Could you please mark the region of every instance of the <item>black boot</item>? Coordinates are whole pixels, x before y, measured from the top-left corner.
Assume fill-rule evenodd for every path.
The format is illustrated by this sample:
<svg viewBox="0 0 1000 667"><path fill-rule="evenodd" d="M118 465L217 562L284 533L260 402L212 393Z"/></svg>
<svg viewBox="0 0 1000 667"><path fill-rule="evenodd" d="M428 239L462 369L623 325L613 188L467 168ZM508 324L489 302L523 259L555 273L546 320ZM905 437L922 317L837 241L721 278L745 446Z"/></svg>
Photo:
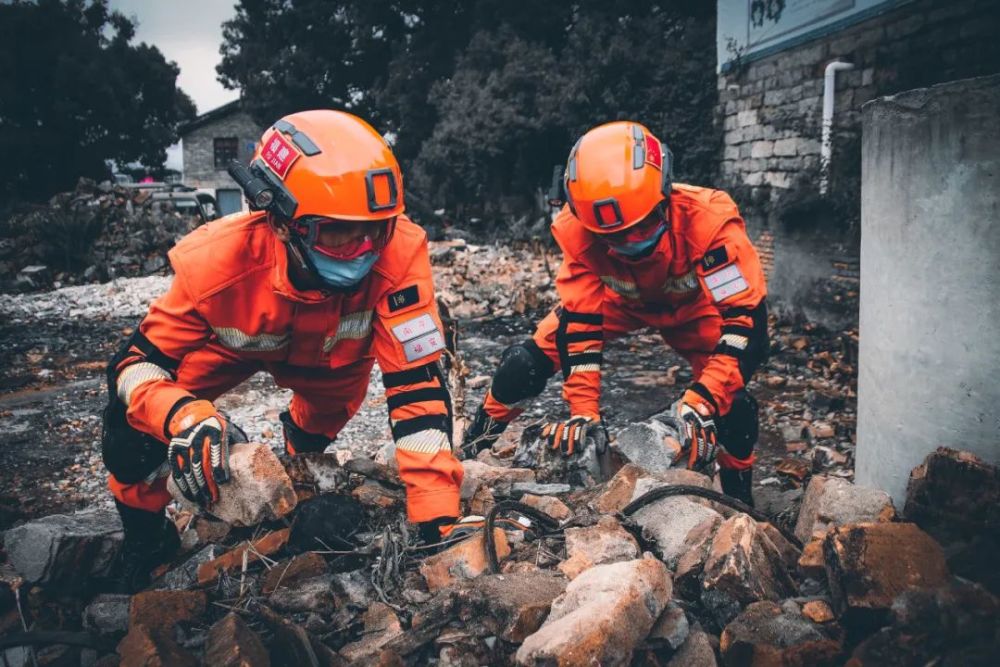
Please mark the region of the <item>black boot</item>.
<svg viewBox="0 0 1000 667"><path fill-rule="evenodd" d="M469 429L465 432L462 448L465 458L474 458L481 451L492 447L496 440L500 437L507 427L508 423L495 420L487 414L484 408L480 405L473 422Z"/></svg>
<svg viewBox="0 0 1000 667"><path fill-rule="evenodd" d="M724 493L734 498L743 502L751 507L755 507L751 491L753 472L751 467L744 470L738 470L726 468L720 468L719 474L722 489Z"/></svg>
<svg viewBox="0 0 1000 667"><path fill-rule="evenodd" d="M152 512L131 507L123 504L116 499L115 504L121 518L124 532L124 542L113 575L113 586L117 592L130 594L141 590L150 584L152 570L157 566L170 560L180 547L180 538L173 522L168 519L163 511Z"/></svg>

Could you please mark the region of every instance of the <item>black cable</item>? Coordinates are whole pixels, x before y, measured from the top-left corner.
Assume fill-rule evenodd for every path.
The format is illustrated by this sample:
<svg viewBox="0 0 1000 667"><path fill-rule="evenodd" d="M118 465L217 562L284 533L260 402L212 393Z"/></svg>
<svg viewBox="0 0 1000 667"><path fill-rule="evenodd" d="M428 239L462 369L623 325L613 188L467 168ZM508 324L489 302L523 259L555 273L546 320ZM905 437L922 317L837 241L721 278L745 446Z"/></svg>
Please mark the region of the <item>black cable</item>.
<svg viewBox="0 0 1000 667"><path fill-rule="evenodd" d="M497 555L494 534L495 522L500 512L507 511L515 511L537 522L543 534L560 530L558 521L547 514L535 508L516 501L503 501L494 505L487 515L484 527L484 545L490 573L495 574L499 573L499 560Z"/></svg>
<svg viewBox="0 0 1000 667"><path fill-rule="evenodd" d="M667 497L691 495L714 501L748 515L760 522L769 523L775 527L785 539L801 551L803 547L802 542L791 532L771 520L768 516L738 500L715 490L691 485L672 485L651 490L630 503L620 512L624 516L629 516L649 504Z"/></svg>

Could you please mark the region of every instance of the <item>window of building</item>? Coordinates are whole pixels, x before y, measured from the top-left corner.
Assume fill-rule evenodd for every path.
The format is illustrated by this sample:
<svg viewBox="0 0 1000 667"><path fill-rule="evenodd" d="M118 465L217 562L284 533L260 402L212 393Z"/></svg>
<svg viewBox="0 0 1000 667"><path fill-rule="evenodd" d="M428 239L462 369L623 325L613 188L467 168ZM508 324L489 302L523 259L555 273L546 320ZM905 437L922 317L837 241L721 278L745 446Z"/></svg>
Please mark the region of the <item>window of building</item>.
<svg viewBox="0 0 1000 667"><path fill-rule="evenodd" d="M216 169L225 170L232 160L238 159L238 138L234 137L218 137L213 139L214 149L214 164Z"/></svg>

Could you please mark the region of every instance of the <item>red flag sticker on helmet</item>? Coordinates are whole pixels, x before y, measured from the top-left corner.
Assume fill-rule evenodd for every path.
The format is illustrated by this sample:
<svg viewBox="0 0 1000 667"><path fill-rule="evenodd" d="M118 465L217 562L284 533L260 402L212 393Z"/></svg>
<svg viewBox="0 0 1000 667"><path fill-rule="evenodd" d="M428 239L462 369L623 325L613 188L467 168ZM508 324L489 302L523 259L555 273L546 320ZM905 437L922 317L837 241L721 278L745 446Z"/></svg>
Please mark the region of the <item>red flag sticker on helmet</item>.
<svg viewBox="0 0 1000 667"><path fill-rule="evenodd" d="M660 143L650 135L646 135L645 139L646 155L646 163L650 164L662 171L662 153Z"/></svg>
<svg viewBox="0 0 1000 667"><path fill-rule="evenodd" d="M267 141L261 152L261 157L267 166L284 181L291 167L301 154L281 133L275 132Z"/></svg>

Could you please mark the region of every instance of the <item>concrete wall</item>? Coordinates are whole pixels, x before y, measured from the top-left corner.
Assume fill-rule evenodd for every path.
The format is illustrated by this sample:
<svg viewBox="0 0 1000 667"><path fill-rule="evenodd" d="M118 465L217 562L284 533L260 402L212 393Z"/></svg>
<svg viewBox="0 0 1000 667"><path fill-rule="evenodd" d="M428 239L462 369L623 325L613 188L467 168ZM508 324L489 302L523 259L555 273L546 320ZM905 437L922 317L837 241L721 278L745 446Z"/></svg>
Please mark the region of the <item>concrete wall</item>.
<svg viewBox="0 0 1000 667"><path fill-rule="evenodd" d="M859 189L861 105L877 97L951 80L1000 72L1000 11L995 0L917 0L863 21L761 59L735 62L719 78L719 120L723 125L724 146L721 164L721 185L733 194L745 216L753 238L768 229L773 235L774 262L769 288L775 299L810 318L838 328L857 320L859 227L857 193ZM837 82L833 178L830 196L822 199L818 194L823 78L825 65L836 58L851 62L856 69L838 75Z"/></svg>
<svg viewBox="0 0 1000 667"><path fill-rule="evenodd" d="M238 159L246 163L250 160L256 143L265 129L258 124L245 112L237 111L214 121L208 122L183 136L184 183L201 188L238 188L225 169L216 170L214 163L214 137L237 137L239 149Z"/></svg>
<svg viewBox="0 0 1000 667"><path fill-rule="evenodd" d="M959 81L876 100L864 107L862 206L860 339L856 479L859 484L884 488L901 508L909 473L931 451L940 445L971 451L989 461L1000 464L1000 182L1000 75Z"/></svg>

